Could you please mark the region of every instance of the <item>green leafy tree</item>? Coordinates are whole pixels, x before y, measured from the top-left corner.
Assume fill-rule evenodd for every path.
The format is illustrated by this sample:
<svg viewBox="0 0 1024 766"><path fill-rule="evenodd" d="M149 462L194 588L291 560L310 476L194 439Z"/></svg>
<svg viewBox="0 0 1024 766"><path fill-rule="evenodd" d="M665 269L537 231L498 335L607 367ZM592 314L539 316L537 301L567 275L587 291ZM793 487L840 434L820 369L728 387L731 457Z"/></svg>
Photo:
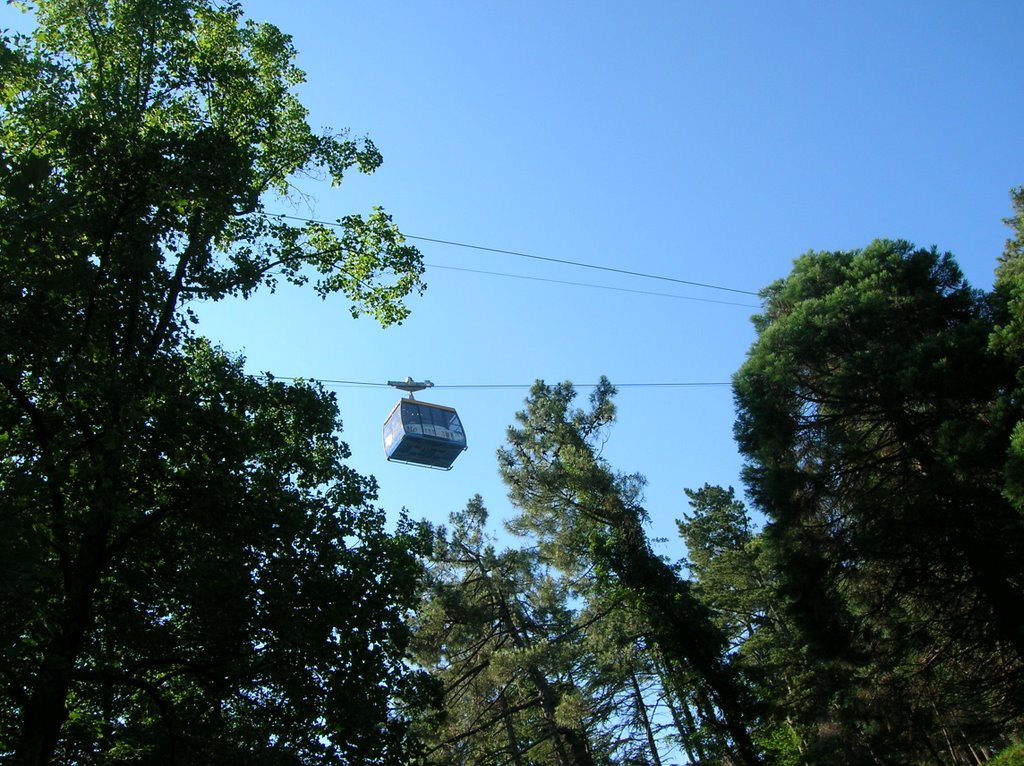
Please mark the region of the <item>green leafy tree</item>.
<svg viewBox="0 0 1024 766"><path fill-rule="evenodd" d="M0 532L0 752L10 763L374 763L399 759L404 721L394 696L416 682L403 661L406 634L401 615L415 600L417 538L408 526L388 535L382 512L372 506L375 483L346 469L335 402L319 387L259 380L244 374L240 362L196 336L189 310L196 302L250 294L283 279L347 297L353 314L368 313L386 326L406 317L403 297L422 288L420 258L382 211L344 218L337 229L315 224L295 228L264 214L264 204L286 193L295 173L319 173L337 184L350 169L370 173L382 160L372 142L313 132L292 89L302 79L289 38L273 26L243 21L238 5L201 0L39 0L32 35L0 35L0 484L5 501Z"/></svg>
<svg viewBox="0 0 1024 766"><path fill-rule="evenodd" d="M765 308L755 320L758 338L734 381L738 412L736 435L745 459L748 492L769 519L765 539L778 563L783 595L823 671L815 681L834 710L821 723L819 744L831 741L830 762L933 761L944 731L962 731L967 742L987 742L1018 725L1021 702L1020 676L1024 654L1024 532L1019 513L1004 497L1004 471L1014 416L992 404L1015 383L1015 366L987 349L993 321L989 298L967 286L951 255L880 240L857 252L810 253L797 260L790 276L764 290Z"/></svg>

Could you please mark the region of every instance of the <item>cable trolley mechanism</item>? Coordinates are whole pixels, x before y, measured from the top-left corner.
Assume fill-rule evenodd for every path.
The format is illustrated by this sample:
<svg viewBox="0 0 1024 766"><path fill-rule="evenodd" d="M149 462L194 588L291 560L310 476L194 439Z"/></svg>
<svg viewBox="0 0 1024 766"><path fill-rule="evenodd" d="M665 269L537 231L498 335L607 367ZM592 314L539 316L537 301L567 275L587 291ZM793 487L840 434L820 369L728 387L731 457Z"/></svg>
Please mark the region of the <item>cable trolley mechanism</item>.
<svg viewBox="0 0 1024 766"><path fill-rule="evenodd" d="M384 423L383 440L385 455L389 461L405 463L446 470L450 470L455 460L467 447L466 439L460 418L454 408L415 400L414 393L433 387L432 381L415 382L408 376L405 381L388 381L388 385L408 393L394 407Z"/></svg>

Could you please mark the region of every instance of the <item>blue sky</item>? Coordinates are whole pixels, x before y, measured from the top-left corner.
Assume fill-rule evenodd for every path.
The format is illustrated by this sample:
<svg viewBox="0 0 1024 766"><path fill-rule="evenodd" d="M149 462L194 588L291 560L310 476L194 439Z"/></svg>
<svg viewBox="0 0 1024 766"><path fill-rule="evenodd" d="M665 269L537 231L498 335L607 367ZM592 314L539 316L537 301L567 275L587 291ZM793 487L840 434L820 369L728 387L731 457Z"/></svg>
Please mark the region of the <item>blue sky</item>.
<svg viewBox="0 0 1024 766"><path fill-rule="evenodd" d="M312 123L372 136L386 161L374 177L353 178L339 189L304 181L309 198L282 205L279 212L329 219L383 205L407 233L755 291L788 273L792 260L804 251L858 248L878 237L902 238L953 252L973 284L986 288L1006 234L1010 187L1024 184L1022 83L1024 6L1021 2L603 2L281 2L245 1L248 16L275 23L293 36L308 81L300 90ZM509 513L494 456L533 379L594 383L604 373L615 383L726 383L755 339L749 321L757 298L416 241L425 256L429 289L403 326L382 331L367 319L352 321L342 300L322 302L308 291L289 290L203 309L201 331L248 357L250 368L283 376L380 382L408 375L446 385L521 384L524 388L435 390L430 398L460 410L470 447L449 473L386 463L381 448L381 424L399 395L385 389L337 388L354 467L379 478L381 505L440 522L478 491L497 518ZM683 489L709 482L739 486L740 461L732 441L733 403L728 386L685 388L624 388L618 396L619 419L603 452L619 470L646 474L653 534L674 537L673 520L687 510ZM737 306L453 271L442 265L748 304ZM673 541L663 552L679 557L682 547Z"/></svg>
<svg viewBox="0 0 1024 766"><path fill-rule="evenodd" d="M1009 187L1024 183L1019 30L1024 28L1024 4L949 3L435 2L247 2L247 13L292 33L308 81L300 92L315 124L371 135L386 158L380 172L338 188L310 187L313 199L284 212L330 218L382 204L407 233L756 291L788 272L793 258L810 249L859 248L877 237L900 237L955 253L972 282L987 288L1004 239ZM750 308L427 268L428 290L403 326L386 330L349 318L344 302L291 291L206 312L204 331L247 356L253 370L318 378L381 382L409 375L441 385L594 382L603 374L616 383L727 383L754 339ZM739 485L740 460L732 440L733 406L729 387L623 389L605 454L619 470L646 474L653 535L675 538L673 520L687 510L683 489L708 482ZM380 426L398 395L388 390L337 388L353 465L379 479L383 507L440 522L479 491L496 518L510 513L494 456L527 389L436 389L429 398L460 410L470 445L449 473L386 463L382 455ZM416 241L428 263L757 305L756 298ZM674 540L663 552L682 555Z"/></svg>

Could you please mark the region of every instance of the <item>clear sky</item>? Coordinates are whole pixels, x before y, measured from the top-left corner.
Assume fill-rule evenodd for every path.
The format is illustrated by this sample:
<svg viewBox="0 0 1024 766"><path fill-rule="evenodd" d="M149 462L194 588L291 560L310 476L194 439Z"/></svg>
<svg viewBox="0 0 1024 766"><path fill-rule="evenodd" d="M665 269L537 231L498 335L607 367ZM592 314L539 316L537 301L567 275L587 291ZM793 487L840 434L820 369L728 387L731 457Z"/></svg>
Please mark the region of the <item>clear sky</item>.
<svg viewBox="0 0 1024 766"><path fill-rule="evenodd" d="M306 183L308 197L279 211L329 220L381 204L407 233L754 291L787 274L793 259L807 250L855 249L883 236L953 251L973 285L987 289L1004 239L1010 187L1024 184L1023 2L957 2L561 2L248 0L247 14L291 33L309 81L300 89L314 124L370 135L386 157L381 171L336 188ZM749 322L758 298L414 240L425 256L429 289L403 326L381 331L370 319L351 320L342 299L322 302L308 291L290 290L202 310L202 331L246 356L252 369L284 376L376 382L410 376L439 384L429 399L459 409L470 445L449 473L386 463L381 448L381 424L399 394L371 388L336 388L354 467L379 478L381 505L439 522L478 491L497 518L509 513L494 456L533 379L593 384L604 373L615 383L727 383L755 337ZM621 470L646 474L654 535L674 536L673 520L687 510L683 488L712 483L739 485L740 461L732 441L733 405L729 387L624 388L618 396L619 418L603 453ZM694 300L456 271L455 267L685 296ZM523 388L444 390L440 385L517 384ZM682 550L675 541L662 550L675 558Z"/></svg>

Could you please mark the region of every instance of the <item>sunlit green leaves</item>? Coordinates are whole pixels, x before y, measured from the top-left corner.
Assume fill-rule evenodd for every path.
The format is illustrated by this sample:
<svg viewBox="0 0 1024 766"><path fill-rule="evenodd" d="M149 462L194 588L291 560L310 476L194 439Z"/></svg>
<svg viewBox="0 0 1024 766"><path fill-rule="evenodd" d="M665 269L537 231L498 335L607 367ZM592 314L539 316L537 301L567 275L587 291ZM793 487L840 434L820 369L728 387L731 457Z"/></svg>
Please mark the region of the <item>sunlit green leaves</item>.
<svg viewBox="0 0 1024 766"><path fill-rule="evenodd" d="M115 2L54 0L39 4L39 24L31 38L5 38L2 58L8 95L0 110L0 134L9 152L30 151L53 168L58 183L50 192L70 196L93 221L93 243L80 243L83 257L103 246L104 228L129 216L149 222L138 244L172 255L167 265L149 269L143 288L175 301L171 315L175 317L182 295L193 301L247 293L274 280L274 274L295 275L307 268L320 275L316 289L323 296L339 291L350 300L353 314L367 313L385 325L399 322L409 313L402 300L422 290L422 263L417 249L405 244L392 220L380 210L344 218L337 238L311 226L299 236L286 229L238 223L240 217L259 217L273 198L290 193L293 176L325 174L332 184L340 184L347 171L372 172L381 164L381 154L370 140L351 140L346 133L318 134L307 124L307 113L292 90L305 76L293 63L295 52L289 37L271 25L244 21L238 4L215 6L196 0L119 0ZM116 259L129 256L110 251L112 269L125 268Z"/></svg>

